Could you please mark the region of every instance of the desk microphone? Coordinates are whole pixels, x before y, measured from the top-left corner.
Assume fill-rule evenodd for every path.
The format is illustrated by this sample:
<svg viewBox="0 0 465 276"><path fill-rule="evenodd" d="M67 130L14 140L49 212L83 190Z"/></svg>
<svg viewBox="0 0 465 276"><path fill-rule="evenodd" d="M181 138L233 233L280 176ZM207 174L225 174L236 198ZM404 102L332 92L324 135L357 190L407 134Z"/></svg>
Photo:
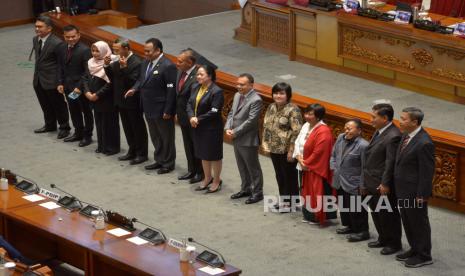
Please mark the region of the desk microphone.
<svg viewBox="0 0 465 276"><path fill-rule="evenodd" d="M20 175L15 172L11 172L11 173L24 179L24 180L16 184L15 187L17 189L28 194L34 194L38 193L40 189L38 185L35 181L32 181L32 180Z"/></svg>
<svg viewBox="0 0 465 276"><path fill-rule="evenodd" d="M61 206L67 209L72 212L75 211L80 210L83 206L81 202L81 201L71 194L59 188L54 184L50 184L50 188L55 189L67 194L67 196L60 197L60 198L57 203Z"/></svg>
<svg viewBox="0 0 465 276"><path fill-rule="evenodd" d="M220 252L209 247L196 241L191 237L189 237L187 242L192 242L197 244L210 250L218 254L221 259L222 260L219 260L217 255L212 253L208 251L204 251L197 256L196 259L206 263L214 267L220 267L225 266L226 262L224 258Z"/></svg>
<svg viewBox="0 0 465 276"><path fill-rule="evenodd" d="M147 227L147 228L138 234L139 237L152 243L155 245L161 244L165 242L167 238L166 237L164 233L160 230L150 225L144 223L140 221L136 218L132 218L132 222L137 222Z"/></svg>

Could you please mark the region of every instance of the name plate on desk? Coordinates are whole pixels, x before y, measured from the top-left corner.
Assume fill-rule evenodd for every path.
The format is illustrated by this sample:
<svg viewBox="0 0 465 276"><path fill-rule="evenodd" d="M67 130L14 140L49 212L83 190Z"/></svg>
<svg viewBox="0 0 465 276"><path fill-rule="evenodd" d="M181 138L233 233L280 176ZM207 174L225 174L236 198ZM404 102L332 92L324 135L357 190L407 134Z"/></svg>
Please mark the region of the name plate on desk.
<svg viewBox="0 0 465 276"><path fill-rule="evenodd" d="M173 247L178 249L185 248L184 244L183 243L183 242L170 238L168 242L168 246L169 245Z"/></svg>
<svg viewBox="0 0 465 276"><path fill-rule="evenodd" d="M39 192L39 194L51 199L54 200L58 201L60 199L60 195L58 194L45 189L41 188Z"/></svg>

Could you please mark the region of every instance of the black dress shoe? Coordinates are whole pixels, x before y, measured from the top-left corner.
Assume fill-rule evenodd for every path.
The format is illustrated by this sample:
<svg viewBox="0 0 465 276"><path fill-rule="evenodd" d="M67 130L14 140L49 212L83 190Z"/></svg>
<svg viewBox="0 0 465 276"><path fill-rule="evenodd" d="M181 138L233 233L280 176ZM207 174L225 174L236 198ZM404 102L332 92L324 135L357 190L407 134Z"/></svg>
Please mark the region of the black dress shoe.
<svg viewBox="0 0 465 276"><path fill-rule="evenodd" d="M414 268L415 268L427 265L433 264L433 262L432 258L422 258L419 256L414 255L406 260L405 263L405 267Z"/></svg>
<svg viewBox="0 0 465 276"><path fill-rule="evenodd" d="M170 172L174 170L174 168L167 168L164 167L160 168L157 172L157 174L165 174Z"/></svg>
<svg viewBox="0 0 465 276"><path fill-rule="evenodd" d="M95 153L102 153L103 151L99 148L98 147L95 151Z"/></svg>
<svg viewBox="0 0 465 276"><path fill-rule="evenodd" d="M383 248L380 252L380 254L385 255L391 255L401 250L403 248L399 247L395 247L387 246Z"/></svg>
<svg viewBox="0 0 465 276"><path fill-rule="evenodd" d="M415 252L411 249L403 253L399 254L398 253L395 257L397 261L405 261L410 258L414 256L415 254Z"/></svg>
<svg viewBox="0 0 465 276"><path fill-rule="evenodd" d="M336 233L339 234L349 234L354 233L352 229L349 227L346 226L338 229L336 229Z"/></svg>
<svg viewBox="0 0 465 276"><path fill-rule="evenodd" d="M369 248L380 248L385 246L385 244L379 241L372 241L374 242L369 242L368 245Z"/></svg>
<svg viewBox="0 0 465 276"><path fill-rule="evenodd" d="M213 177L206 186L199 185L199 186L195 188L195 191L201 191L206 190L213 181Z"/></svg>
<svg viewBox="0 0 465 276"><path fill-rule="evenodd" d="M131 160L135 158L135 155L128 153L127 154L119 157L118 158L119 161L126 161Z"/></svg>
<svg viewBox="0 0 465 276"><path fill-rule="evenodd" d="M178 177L178 180L187 180L192 178L196 175L194 174L196 173L188 172L187 173L183 175Z"/></svg>
<svg viewBox="0 0 465 276"><path fill-rule="evenodd" d="M85 137L79 142L78 146L80 147L84 147L90 145L92 143L92 139L89 137Z"/></svg>
<svg viewBox="0 0 465 276"><path fill-rule="evenodd" d="M75 134L72 135L68 137L63 140L65 142L73 142L82 140L82 136Z"/></svg>
<svg viewBox="0 0 465 276"><path fill-rule="evenodd" d="M62 139L67 137L68 135L69 137L70 132L67 130L60 130L57 135L57 139Z"/></svg>
<svg viewBox="0 0 465 276"><path fill-rule="evenodd" d="M190 185L191 184L194 184L202 181L204 177L202 174L196 174L194 177L189 180Z"/></svg>
<svg viewBox="0 0 465 276"><path fill-rule="evenodd" d="M215 190L211 190L210 188L206 190L208 191L205 192L205 194L211 193L215 193L221 190L222 184L223 183L221 179L220 182L218 186Z"/></svg>
<svg viewBox="0 0 465 276"><path fill-rule="evenodd" d="M245 202L245 204L253 204L258 202L262 200L263 200L263 195L254 195L256 196L252 196L248 198Z"/></svg>
<svg viewBox="0 0 465 276"><path fill-rule="evenodd" d="M243 191L239 191L239 192L234 194L229 197L232 199L238 199L244 197L250 197L251 195L251 193Z"/></svg>
<svg viewBox="0 0 465 276"><path fill-rule="evenodd" d="M149 165L148 165L144 167L147 170L153 170L158 169L162 167L162 165L158 163L154 163Z"/></svg>
<svg viewBox="0 0 465 276"><path fill-rule="evenodd" d="M104 154L108 156L111 156L119 153L121 151L117 150L112 150L114 151L105 151Z"/></svg>
<svg viewBox="0 0 465 276"><path fill-rule="evenodd" d="M141 156L137 156L137 157L132 160L131 160L129 164L132 165L140 164L145 162L149 159L147 157Z"/></svg>
<svg viewBox="0 0 465 276"><path fill-rule="evenodd" d="M370 236L368 231L363 231L359 233L354 233L349 235L348 238L347 237L348 242L358 242L367 240L371 237Z"/></svg>
<svg viewBox="0 0 465 276"><path fill-rule="evenodd" d="M51 127L43 126L42 128L36 129L35 128L34 133L41 133L52 132L57 130L55 126L55 128Z"/></svg>

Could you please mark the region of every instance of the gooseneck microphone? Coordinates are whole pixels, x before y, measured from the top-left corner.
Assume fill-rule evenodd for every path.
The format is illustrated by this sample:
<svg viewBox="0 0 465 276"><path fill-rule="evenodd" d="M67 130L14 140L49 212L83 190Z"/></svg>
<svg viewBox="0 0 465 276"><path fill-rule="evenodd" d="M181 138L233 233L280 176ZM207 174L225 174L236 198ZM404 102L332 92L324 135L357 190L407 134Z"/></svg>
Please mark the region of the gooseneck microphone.
<svg viewBox="0 0 465 276"><path fill-rule="evenodd" d="M214 267L220 267L226 264L225 258L223 256L220 252L209 247L195 240L191 237L189 237L187 242L192 242L197 244L205 248L218 254L221 259L221 261L217 260L215 260L216 255L211 253L207 251L205 251L198 255L197 259L198 259L205 262ZM213 258L210 256L214 255L214 257Z"/></svg>
<svg viewBox="0 0 465 276"><path fill-rule="evenodd" d="M39 192L40 190L40 188L38 184L34 181L30 179L20 175L19 174L15 172L10 172L13 174L25 180L20 182L15 185L15 188L28 194L34 194Z"/></svg>
<svg viewBox="0 0 465 276"><path fill-rule="evenodd" d="M147 228L138 234L138 237L150 242L155 245L157 245L165 243L167 238L166 237L164 233L160 230L152 226L147 224L140 221L136 218L132 218L132 222L137 222L147 227Z"/></svg>
<svg viewBox="0 0 465 276"><path fill-rule="evenodd" d="M57 203L63 207L71 211L71 212L75 211L80 210L83 206L80 200L78 199L73 195L58 187L54 184L53 183L49 186L53 189L54 189L58 190L67 195L60 198Z"/></svg>

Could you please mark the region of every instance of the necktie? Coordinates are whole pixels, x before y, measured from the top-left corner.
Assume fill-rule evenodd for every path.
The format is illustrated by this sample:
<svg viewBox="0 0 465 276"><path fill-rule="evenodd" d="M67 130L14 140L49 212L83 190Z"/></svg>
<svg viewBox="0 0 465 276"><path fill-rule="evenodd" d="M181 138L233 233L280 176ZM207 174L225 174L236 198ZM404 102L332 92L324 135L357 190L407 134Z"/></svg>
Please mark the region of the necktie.
<svg viewBox="0 0 465 276"><path fill-rule="evenodd" d="M146 80L150 77L150 73L152 69L153 63L151 62L150 61L147 67L145 78Z"/></svg>
<svg viewBox="0 0 465 276"><path fill-rule="evenodd" d="M400 151L400 153L402 153L404 149L405 149L408 144L409 141L411 137L408 134L404 139L401 146Z"/></svg>
<svg viewBox="0 0 465 276"><path fill-rule="evenodd" d="M239 110L242 106L243 103L245 99L245 96L241 94L240 97L238 106L237 110Z"/></svg>
<svg viewBox="0 0 465 276"><path fill-rule="evenodd" d="M186 79L187 73L183 71L181 74L178 85L178 91L180 92L182 89L185 83Z"/></svg>
<svg viewBox="0 0 465 276"><path fill-rule="evenodd" d="M66 62L69 63L71 59L72 53L72 46L68 46L67 51Z"/></svg>
<svg viewBox="0 0 465 276"><path fill-rule="evenodd" d="M43 42L42 39L39 39L38 44L38 51L37 53L39 57L41 54Z"/></svg>

